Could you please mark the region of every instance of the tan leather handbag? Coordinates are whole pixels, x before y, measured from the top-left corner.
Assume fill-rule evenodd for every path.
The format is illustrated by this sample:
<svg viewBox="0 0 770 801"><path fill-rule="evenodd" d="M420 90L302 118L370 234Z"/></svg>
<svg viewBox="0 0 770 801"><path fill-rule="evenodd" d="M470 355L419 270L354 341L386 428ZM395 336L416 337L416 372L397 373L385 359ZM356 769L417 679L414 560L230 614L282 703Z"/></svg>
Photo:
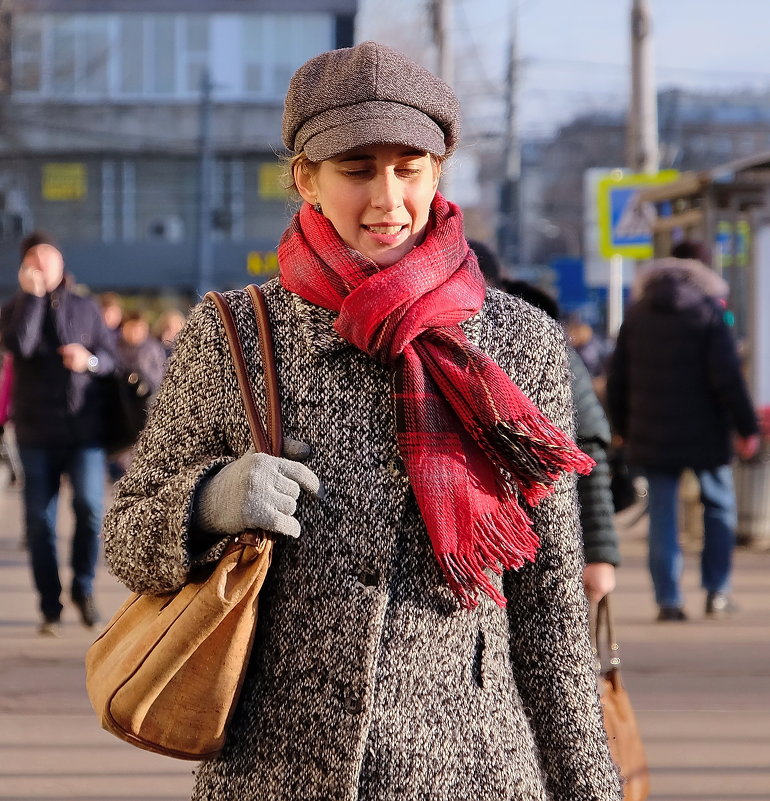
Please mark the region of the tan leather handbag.
<svg viewBox="0 0 770 801"><path fill-rule="evenodd" d="M221 560L175 593L161 596L131 594L86 654L86 682L89 698L105 729L137 747L181 759L203 760L215 756L223 748L228 724L237 703L253 643L257 617L258 596L271 560L272 541L264 532L245 532L233 539ZM255 286L247 287L255 311L265 375L268 431L263 427L252 391L233 315L222 294L207 293L215 303L224 324L255 449L277 455L283 451L277 380L270 329L264 298Z"/></svg>
<svg viewBox="0 0 770 801"><path fill-rule="evenodd" d="M599 690L610 751L624 781L624 792L623 801L645 801L649 793L649 773L645 751L631 702L621 680L619 646L615 636L614 623L610 608L609 596L605 596L598 604L596 612L594 634L595 649L602 666L599 682Z"/></svg>

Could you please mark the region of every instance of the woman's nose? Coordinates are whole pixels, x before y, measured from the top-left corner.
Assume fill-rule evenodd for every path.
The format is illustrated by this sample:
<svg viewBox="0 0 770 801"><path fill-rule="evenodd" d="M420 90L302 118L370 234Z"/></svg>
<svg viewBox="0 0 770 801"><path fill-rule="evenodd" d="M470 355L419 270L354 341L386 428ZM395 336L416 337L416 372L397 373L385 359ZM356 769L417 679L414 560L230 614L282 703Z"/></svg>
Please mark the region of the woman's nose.
<svg viewBox="0 0 770 801"><path fill-rule="evenodd" d="M396 209L403 205L403 199L398 179L395 175L386 174L378 177L374 184L372 190L372 207L388 212Z"/></svg>

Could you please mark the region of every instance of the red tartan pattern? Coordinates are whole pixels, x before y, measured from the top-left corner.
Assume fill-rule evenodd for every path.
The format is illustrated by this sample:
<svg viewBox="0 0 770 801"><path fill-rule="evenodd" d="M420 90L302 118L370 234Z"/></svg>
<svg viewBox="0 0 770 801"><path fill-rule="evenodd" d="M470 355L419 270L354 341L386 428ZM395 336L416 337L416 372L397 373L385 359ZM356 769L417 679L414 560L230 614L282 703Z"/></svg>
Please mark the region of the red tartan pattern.
<svg viewBox="0 0 770 801"><path fill-rule="evenodd" d="M530 401L492 359L468 341L458 324L479 312L485 297L485 285L475 255L464 240L461 210L437 193L432 206L432 223L422 244L385 270L346 245L326 218L304 203L279 244L280 280L284 287L314 304L340 313L334 326L342 337L378 361L392 366L398 446L437 558L451 588L466 608L476 607L479 590L504 607L505 600L484 572L515 569L534 559L539 542L528 515L517 500L517 491L528 505L535 505L553 491L554 483L564 471L589 472L594 463Z"/></svg>

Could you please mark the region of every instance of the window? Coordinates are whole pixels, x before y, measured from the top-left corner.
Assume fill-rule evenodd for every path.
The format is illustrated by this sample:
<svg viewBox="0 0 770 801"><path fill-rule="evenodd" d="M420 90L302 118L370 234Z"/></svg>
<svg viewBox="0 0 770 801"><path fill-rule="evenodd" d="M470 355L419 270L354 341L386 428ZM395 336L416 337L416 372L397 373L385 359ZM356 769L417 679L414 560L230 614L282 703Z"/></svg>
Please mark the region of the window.
<svg viewBox="0 0 770 801"><path fill-rule="evenodd" d="M332 47L334 42L333 20L330 15L312 14L264 14L243 15L243 23L241 27L241 43L243 67L243 82L241 87L243 94L279 99L285 95L291 76L297 67L313 56Z"/></svg>
<svg viewBox="0 0 770 801"><path fill-rule="evenodd" d="M39 92L41 80L40 66L42 51L42 22L39 16L17 17L14 24L12 57L13 65L13 87L16 91Z"/></svg>
<svg viewBox="0 0 770 801"><path fill-rule="evenodd" d="M145 82L145 90L152 95L175 95L176 84L177 25L173 15L160 14L145 20L145 60L149 54L150 69L149 74L149 84Z"/></svg>
<svg viewBox="0 0 770 801"><path fill-rule="evenodd" d="M104 95L108 89L108 67L110 56L110 27L107 19L96 15L44 15L17 17L14 23L13 60L14 91L68 96L77 93L87 96Z"/></svg>
<svg viewBox="0 0 770 801"><path fill-rule="evenodd" d="M263 38L264 25L262 17L254 15L244 20L241 43L243 55L243 87L247 93L259 93L263 91L265 86L265 72L263 68L263 61L265 49Z"/></svg>
<svg viewBox="0 0 770 801"><path fill-rule="evenodd" d="M182 47L183 71L182 79L184 91L192 93L201 91L203 74L209 66L210 39L209 20L207 16L199 14L191 14L185 18L182 31L183 43Z"/></svg>
<svg viewBox="0 0 770 801"><path fill-rule="evenodd" d="M52 97L58 100L94 100L106 98L130 101L141 100L194 99L200 95L202 75L209 69L218 93L227 100L282 99L292 73L305 60L334 46L334 16L320 13L252 14L217 13L207 14L140 13L16 14L13 32L13 91L18 96Z"/></svg>
<svg viewBox="0 0 770 801"><path fill-rule="evenodd" d="M117 95L134 95L142 93L144 89L145 76L143 47L144 39L143 29L144 25L143 17L139 15L131 16L126 15L120 26L119 47L120 52L119 69L120 77L116 90Z"/></svg>

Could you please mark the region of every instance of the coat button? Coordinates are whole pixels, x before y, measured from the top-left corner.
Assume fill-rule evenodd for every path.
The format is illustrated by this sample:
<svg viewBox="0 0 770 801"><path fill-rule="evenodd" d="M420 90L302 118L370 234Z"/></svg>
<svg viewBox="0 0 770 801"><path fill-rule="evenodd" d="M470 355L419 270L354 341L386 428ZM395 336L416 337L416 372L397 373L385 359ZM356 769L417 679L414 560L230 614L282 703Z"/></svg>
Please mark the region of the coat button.
<svg viewBox="0 0 770 801"><path fill-rule="evenodd" d="M388 459L386 466L387 470L395 477L401 477L405 471L404 463L400 456L394 455Z"/></svg>
<svg viewBox="0 0 770 801"><path fill-rule="evenodd" d="M375 570L364 569L358 574L357 579L360 584L365 587L373 587L378 585L380 577L379 572Z"/></svg>
<svg viewBox="0 0 770 801"><path fill-rule="evenodd" d="M353 690L347 690L344 695L343 700L343 706L346 712L352 715L360 714L363 710L363 706L364 706L362 697Z"/></svg>

